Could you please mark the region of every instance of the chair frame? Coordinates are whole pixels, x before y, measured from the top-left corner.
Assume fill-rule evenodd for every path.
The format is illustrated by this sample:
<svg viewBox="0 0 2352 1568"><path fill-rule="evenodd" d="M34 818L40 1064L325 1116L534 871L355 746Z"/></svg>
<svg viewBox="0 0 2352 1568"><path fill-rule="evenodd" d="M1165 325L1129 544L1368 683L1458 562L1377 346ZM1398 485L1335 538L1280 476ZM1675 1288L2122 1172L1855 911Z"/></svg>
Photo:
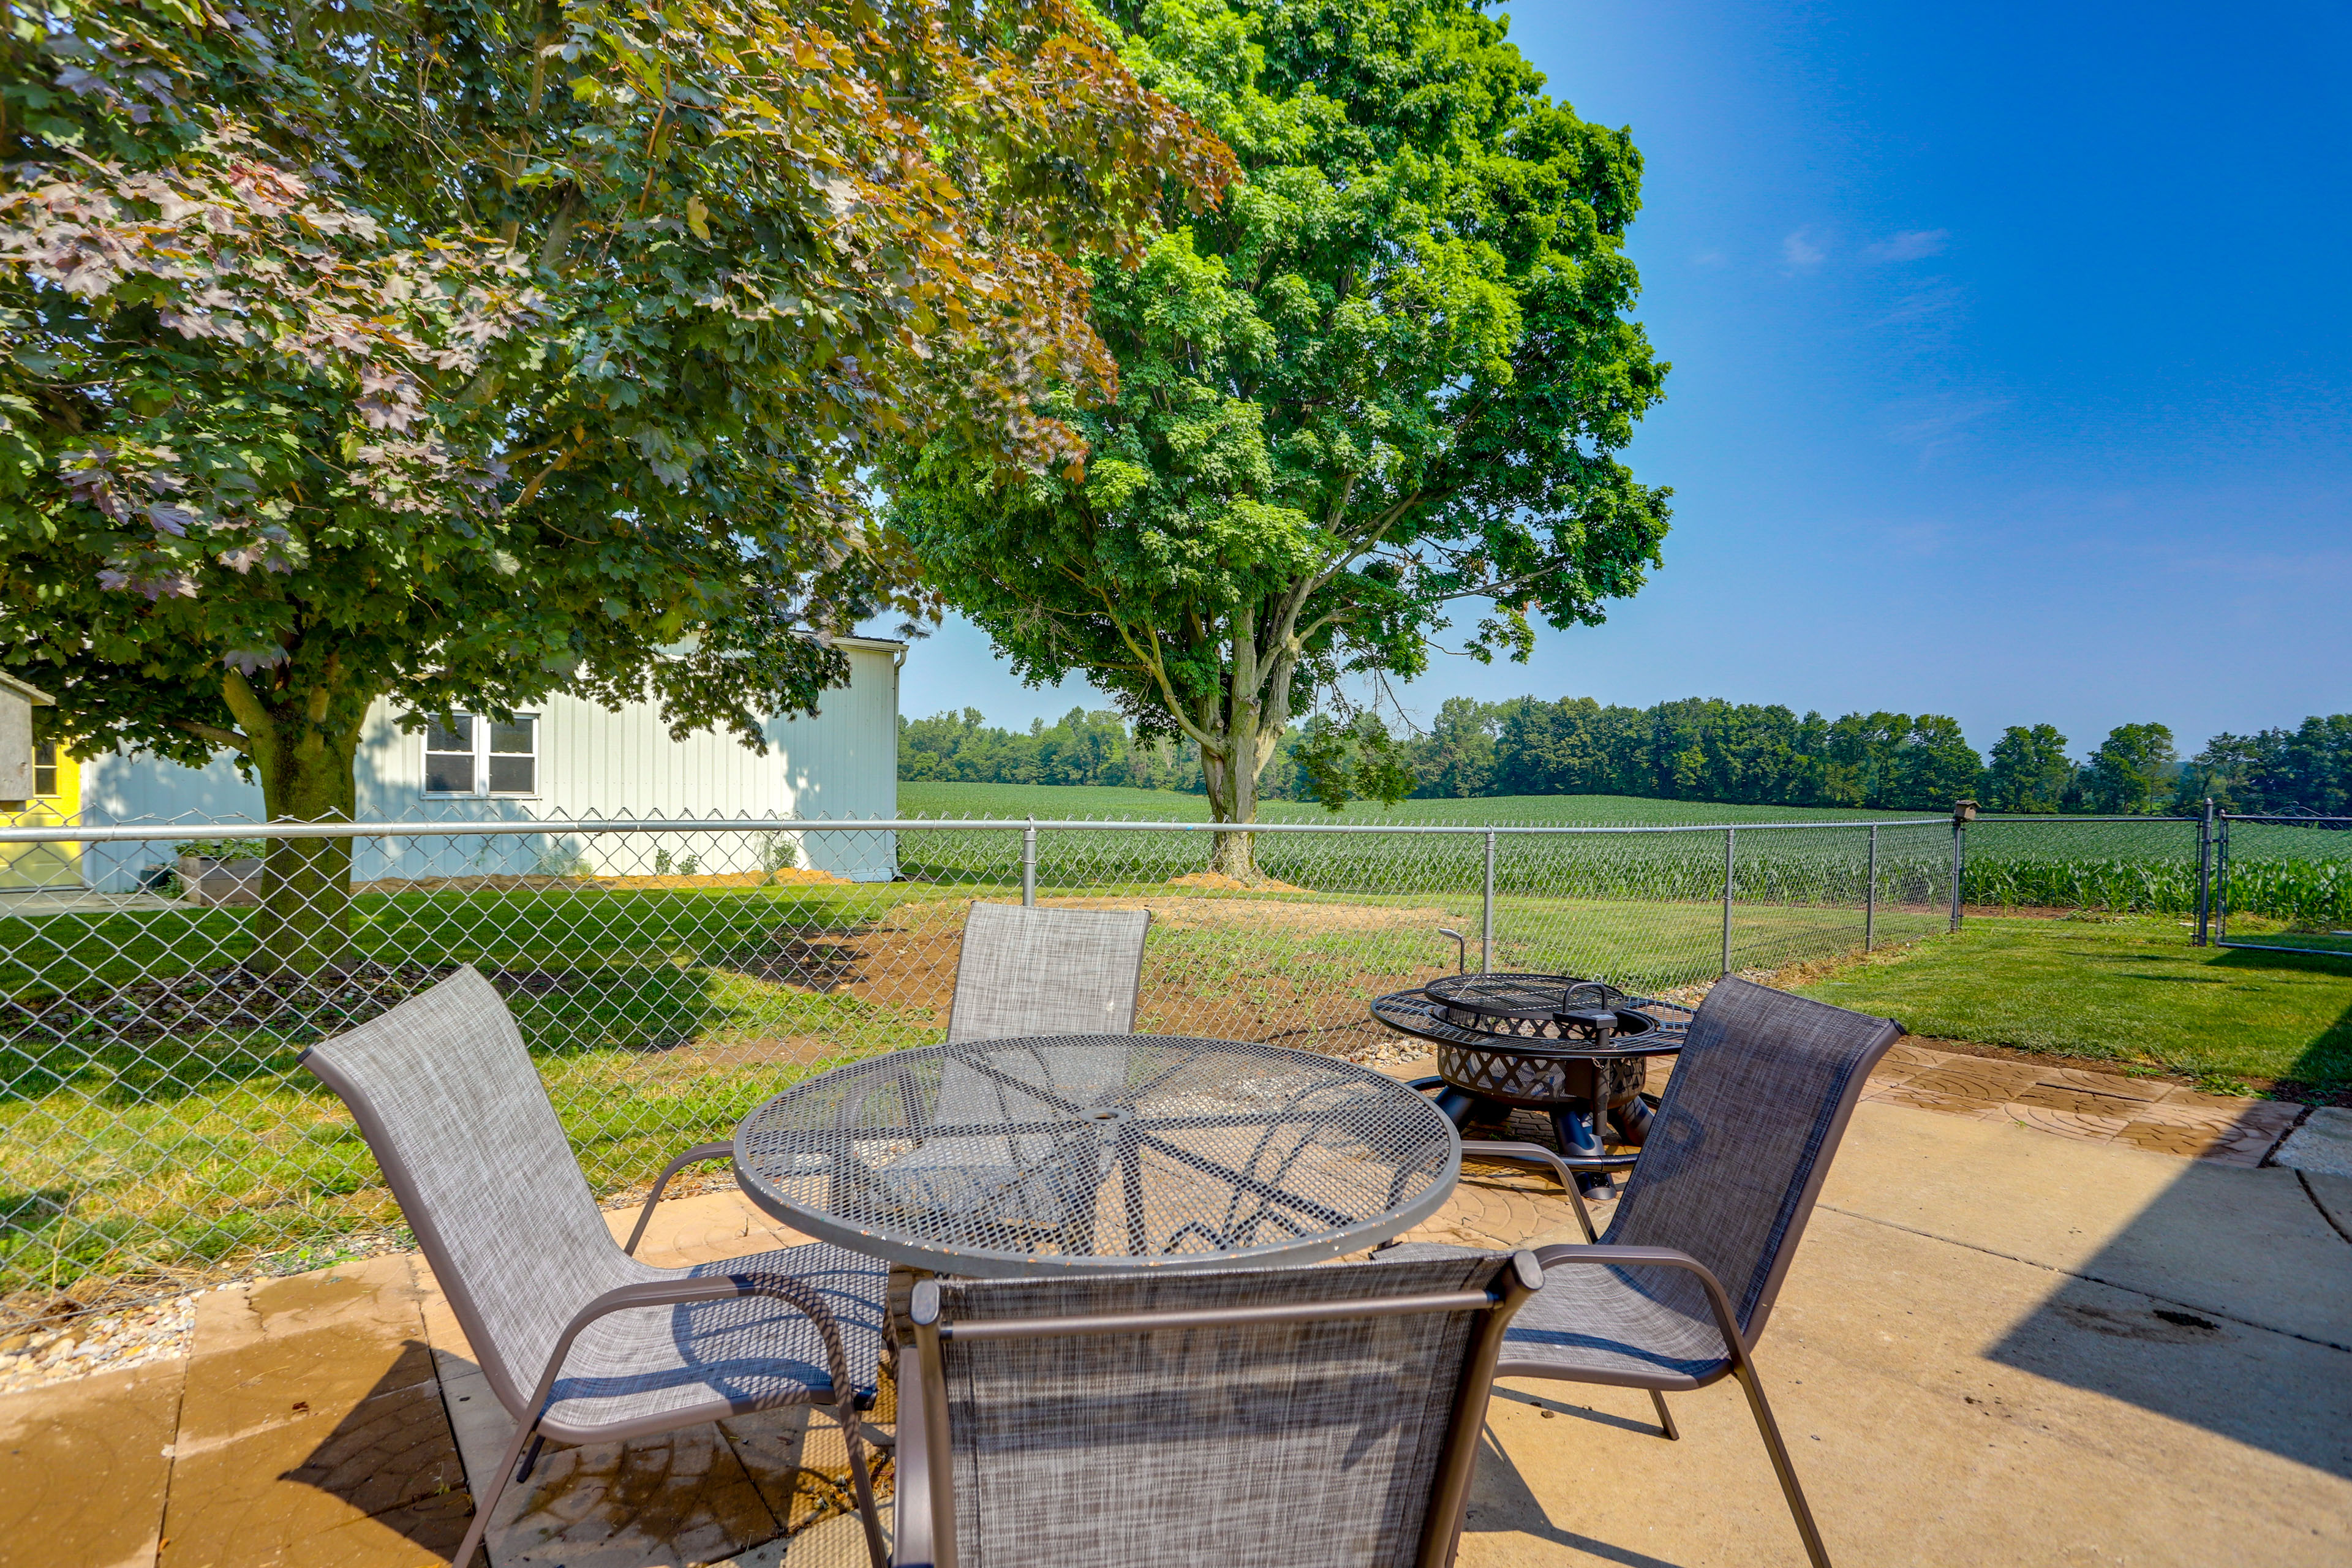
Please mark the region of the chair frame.
<svg viewBox="0 0 2352 1568"><path fill-rule="evenodd" d="M1831 1568L1831 1561L1756 1370L1752 1356L1827 1177L1831 1158L1817 1159L1807 1177L1790 1224L1772 1260L1744 1333L1726 1290L1711 1271L1689 1255L1675 1248L1601 1244L1584 1197L1571 1172L1611 1168L1524 1141L1464 1142L1462 1153L1547 1164L1556 1173L1574 1206L1586 1243L1547 1246L1534 1253L1543 1267L1675 1268L1697 1276L1727 1353L1726 1367L1703 1378L1596 1373L1569 1377L1549 1363L1500 1360L1494 1375L1643 1388L1650 1394L1664 1438L1678 1441L1680 1434L1664 1397L1665 1392L1692 1392L1729 1376L1738 1381L1812 1568ZM1869 1070L1900 1036L1899 1026L1884 1020L1890 1032L1850 1079L1826 1126L1822 1148L1832 1152L1841 1143L1867 1081ZM1640 1181L1638 1160L1627 1180ZM1443 1081L1419 1079L1415 1088Z"/></svg>
<svg viewBox="0 0 2352 1568"><path fill-rule="evenodd" d="M795 1402L829 1409L841 1427L872 1568L889 1568L856 1411L856 1395L838 1326L818 1293L789 1275L755 1271L626 1285L601 1293L581 1308L559 1337L528 1401L519 1406L499 1376L485 1377L518 1424L488 1489L474 1496L474 1517L452 1563L455 1568L467 1568L484 1541L493 1510L509 1484L527 1480L548 1437L565 1443L619 1442L704 1424L715 1418L709 1408L579 1428L551 1429L544 1424L557 1382L574 1339L593 1321L617 1311L760 1296L788 1302L810 1320L824 1342L832 1387L829 1396L812 1391L806 1399L756 1408L787 1408ZM352 1113L428 1261L448 1255L437 1223L368 1092L331 1062L307 1050L298 1059L338 1094ZM436 1276L470 1343L492 1342L464 1280L436 1268ZM656 1181L625 1250L633 1256L667 1181L685 1165L731 1153L731 1145L705 1144L675 1158Z"/></svg>
<svg viewBox="0 0 2352 1568"><path fill-rule="evenodd" d="M943 1321L939 1283L927 1278L915 1283L908 1314L914 1353L899 1355L896 1555L898 1568L958 1568L952 1479L952 1450L942 1345L949 1340L999 1340L1325 1321L1433 1312L1477 1311L1484 1319L1474 1336L1455 1393L1415 1560L1418 1568L1445 1568L1451 1563L1468 1498L1480 1434L1507 1325L1521 1305L1543 1287L1541 1255L1520 1250L1488 1289L1331 1302L954 1321Z"/></svg>

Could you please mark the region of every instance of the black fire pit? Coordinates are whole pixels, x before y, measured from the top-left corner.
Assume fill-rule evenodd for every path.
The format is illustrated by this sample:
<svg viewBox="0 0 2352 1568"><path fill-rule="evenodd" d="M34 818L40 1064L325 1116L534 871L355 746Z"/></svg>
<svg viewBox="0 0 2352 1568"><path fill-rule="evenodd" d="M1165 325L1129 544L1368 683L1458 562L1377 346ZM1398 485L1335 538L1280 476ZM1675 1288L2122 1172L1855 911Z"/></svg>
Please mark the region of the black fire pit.
<svg viewBox="0 0 2352 1568"><path fill-rule="evenodd" d="M1564 974L1465 973L1381 997L1370 1004L1373 1017L1397 1030L1436 1045L1439 1076L1422 1084L1459 1128L1504 1121L1514 1107L1542 1110L1551 1118L1562 1152L1615 1168L1632 1165L1636 1154L1607 1154L1602 1135L1603 1121L1618 1143L1637 1148L1646 1137L1652 1113L1641 1095L1647 1058L1678 1052L1687 1029L1691 1010L1655 999L1633 995L1602 982ZM1588 1187L1606 1183L1605 1173L1580 1174Z"/></svg>

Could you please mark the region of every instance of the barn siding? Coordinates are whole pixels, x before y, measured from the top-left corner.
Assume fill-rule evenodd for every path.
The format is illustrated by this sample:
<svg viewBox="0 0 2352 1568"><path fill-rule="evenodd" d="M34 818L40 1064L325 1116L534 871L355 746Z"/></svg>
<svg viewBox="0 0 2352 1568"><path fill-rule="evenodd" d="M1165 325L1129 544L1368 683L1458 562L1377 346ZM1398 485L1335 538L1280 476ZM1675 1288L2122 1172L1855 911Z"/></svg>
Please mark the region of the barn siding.
<svg viewBox="0 0 2352 1568"><path fill-rule="evenodd" d="M422 734L400 730L390 704L380 700L370 712L357 756L358 815L365 821L455 821L551 818L876 818L897 814L897 645L860 639L845 646L852 671L849 685L824 693L817 715L770 720L764 757L726 733L701 731L674 742L653 704L634 704L616 713L567 694L540 704L538 794L534 798L425 799ZM144 754L116 752L85 763L81 789L85 822L260 822L264 812L259 784L242 780L229 753L217 754L203 768L187 768ZM388 837L355 847L357 878L545 871L580 859L599 874L650 873L656 845L643 837ZM862 880L886 880L896 872L895 835L866 832L805 835L788 859ZM758 869L761 844L740 830L664 841L675 862L693 853L701 870ZM92 885L119 889L134 885L141 868L171 856L168 845L92 846Z"/></svg>

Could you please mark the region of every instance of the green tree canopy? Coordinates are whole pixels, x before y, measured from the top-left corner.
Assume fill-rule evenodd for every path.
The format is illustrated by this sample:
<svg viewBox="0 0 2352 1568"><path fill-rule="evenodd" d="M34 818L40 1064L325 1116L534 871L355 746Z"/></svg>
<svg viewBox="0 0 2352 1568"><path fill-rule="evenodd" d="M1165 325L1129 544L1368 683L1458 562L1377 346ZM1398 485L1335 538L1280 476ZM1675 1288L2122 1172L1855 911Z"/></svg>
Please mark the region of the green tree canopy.
<svg viewBox="0 0 2352 1568"><path fill-rule="evenodd" d="M1995 812L2034 815L2058 813L2076 768L2065 752L2068 739L2048 724L2007 727L1990 752L1983 786L1985 808Z"/></svg>
<svg viewBox="0 0 2352 1568"><path fill-rule="evenodd" d="M2091 812L2107 815L2139 815L2159 813L2171 796L2176 753L2171 731L2161 723L2137 723L2116 727L2086 763L2082 781L2084 802Z"/></svg>
<svg viewBox="0 0 2352 1568"><path fill-rule="evenodd" d="M1666 491L1641 484L1617 458L1665 374L1628 311L1638 284L1622 239L1637 206L1641 160L1627 133L1591 125L1544 96L1543 81L1471 0L1157 0L1116 7L1138 76L1196 114L1236 150L1244 178L1197 220L1164 207L1165 232L1132 272L1096 263L1092 319L1119 365L1118 398L1066 412L1092 448L1085 471L1013 468L941 442L913 448L887 472L894 521L939 592L988 631L1023 676L1042 682L1083 670L1145 728L1198 743L1217 820L1252 821L1260 776L1289 723L1351 677L1414 677L1464 602L1479 607L1460 645L1471 657L1527 656L1538 620L1560 628L1600 621L1604 601L1640 588L1666 530ZM1409 784L1381 738L1343 713L1302 743L1302 765L1322 770L1318 793ZM1219 867L1248 875L1246 836L1220 836Z"/></svg>
<svg viewBox="0 0 2352 1568"><path fill-rule="evenodd" d="M2195 815L2209 795L2226 810L2252 814L2267 813L2352 815L2352 713L2308 717L2295 729L2274 728L2242 736L2225 732L2214 738L2180 773L2173 809Z"/></svg>
<svg viewBox="0 0 2352 1568"><path fill-rule="evenodd" d="M669 7L583 0L464 0L388 13L358 0L247 8L59 0L5 43L0 311L13 351L0 372L0 658L58 696L58 733L82 752L125 742L191 763L227 746L254 767L273 818L348 815L353 747L372 700L394 696L418 719L463 708L505 712L562 687L612 703L655 698L677 731L723 725L754 744L768 713L809 708L845 666L825 643L890 594L894 563L865 541L858 475L887 440L1034 467L1075 458L1078 434L1039 405L1044 387L1110 389L1114 366L1086 321L1079 255L1131 260L1141 219L1223 187L1230 155L1118 62L1095 22L1058 0L971 9L890 0L697 0ZM279 840L272 848L262 939L276 962L308 970L337 951L345 846Z"/></svg>

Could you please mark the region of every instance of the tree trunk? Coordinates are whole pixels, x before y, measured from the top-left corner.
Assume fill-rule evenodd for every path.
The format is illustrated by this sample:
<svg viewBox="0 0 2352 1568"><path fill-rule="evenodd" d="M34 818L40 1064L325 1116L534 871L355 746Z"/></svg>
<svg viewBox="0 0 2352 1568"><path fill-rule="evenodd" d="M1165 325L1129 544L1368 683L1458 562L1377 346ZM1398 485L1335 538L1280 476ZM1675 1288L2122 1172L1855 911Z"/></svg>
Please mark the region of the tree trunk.
<svg viewBox="0 0 2352 1568"><path fill-rule="evenodd" d="M266 816L269 821L343 822L354 820L356 795L352 763L370 695L338 689L331 659L320 683L278 683L260 692L234 670L226 678L226 695L247 739L248 754L262 784ZM268 838L261 900L251 927L256 943L249 965L259 973L309 976L339 973L350 963L351 838Z"/></svg>
<svg viewBox="0 0 2352 1568"><path fill-rule="evenodd" d="M1214 758L1204 750L1202 761L1213 822L1246 824L1255 821L1257 804L1255 770ZM1255 834L1221 831L1215 833L1210 870L1253 885L1262 879L1254 857Z"/></svg>
<svg viewBox="0 0 2352 1568"><path fill-rule="evenodd" d="M1259 709L1252 694L1255 669L1247 668L1249 651L1242 635L1235 636L1236 668L1223 716L1226 752L1221 758L1203 747L1202 766L1213 822L1248 825L1255 820L1257 806L1257 778L1262 761L1258 743ZM1263 879L1255 860L1255 834L1221 831L1215 834L1210 870L1254 886Z"/></svg>
<svg viewBox="0 0 2352 1568"><path fill-rule="evenodd" d="M1202 746L1202 767L1214 823L1245 825L1256 822L1259 778L1279 742L1289 712L1288 695L1296 651L1262 652L1256 646L1257 615L1247 608L1235 612L1231 630L1231 667L1223 702L1202 702L1192 715L1197 732L1222 733L1225 748L1221 755ZM1215 835L1210 870L1254 886L1266 879L1255 859L1255 833L1219 831Z"/></svg>

